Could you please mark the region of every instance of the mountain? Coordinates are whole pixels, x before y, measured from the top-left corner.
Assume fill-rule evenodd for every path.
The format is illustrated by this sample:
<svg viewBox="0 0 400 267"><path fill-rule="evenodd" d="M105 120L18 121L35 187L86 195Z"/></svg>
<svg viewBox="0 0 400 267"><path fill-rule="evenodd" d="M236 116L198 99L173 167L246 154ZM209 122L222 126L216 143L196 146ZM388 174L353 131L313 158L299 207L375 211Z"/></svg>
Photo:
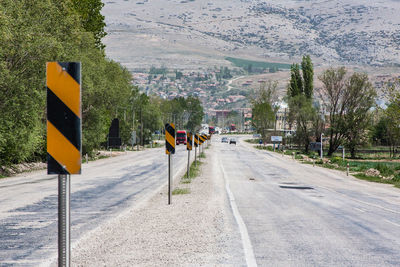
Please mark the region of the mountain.
<svg viewBox="0 0 400 267"><path fill-rule="evenodd" d="M184 69L197 69L231 64L224 59L229 56L275 62L291 63L299 61L302 55L310 54L315 63L322 66L339 64L381 66L400 66L400 1L388 0L369 1L343 0L275 0L271 1L251 0L114 0L104 1L105 5L102 11L106 18L108 36L104 40L107 55L123 64L132 70L164 65L169 68Z"/></svg>

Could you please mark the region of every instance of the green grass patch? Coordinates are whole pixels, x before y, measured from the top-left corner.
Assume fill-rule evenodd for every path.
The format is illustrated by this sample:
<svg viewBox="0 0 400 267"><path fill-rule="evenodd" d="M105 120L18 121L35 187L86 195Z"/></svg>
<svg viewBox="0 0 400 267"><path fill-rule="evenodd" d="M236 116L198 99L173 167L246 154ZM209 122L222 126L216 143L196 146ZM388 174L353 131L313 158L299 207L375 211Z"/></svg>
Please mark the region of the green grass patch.
<svg viewBox="0 0 400 267"><path fill-rule="evenodd" d="M173 190L172 195L177 195L188 194L190 193L190 189L188 188L177 188Z"/></svg>
<svg viewBox="0 0 400 267"><path fill-rule="evenodd" d="M204 152L202 152L201 154L200 152L199 158L206 158L206 156Z"/></svg>
<svg viewBox="0 0 400 267"><path fill-rule="evenodd" d="M286 69L290 69L291 65L290 64L280 63L276 63L261 61L256 61L243 59L230 57L226 57L225 59L229 61L235 65L235 66L247 69L250 65L254 68L267 69L271 68Z"/></svg>
<svg viewBox="0 0 400 267"><path fill-rule="evenodd" d="M196 178L200 173L200 168L203 163L204 162L197 161L196 165L195 162L192 163L189 169L189 178L187 178L187 171L181 179L181 183L188 183L192 182L189 180Z"/></svg>
<svg viewBox="0 0 400 267"><path fill-rule="evenodd" d="M357 173L359 174L354 174L353 176L359 179L365 180L367 181L380 183L391 184L395 184L395 181L389 180L384 180L379 177L371 176L367 176L366 174L362 173ZM399 184L398 181L397 184Z"/></svg>
<svg viewBox="0 0 400 267"><path fill-rule="evenodd" d="M259 144L259 140L261 139L247 139L243 141L253 144Z"/></svg>

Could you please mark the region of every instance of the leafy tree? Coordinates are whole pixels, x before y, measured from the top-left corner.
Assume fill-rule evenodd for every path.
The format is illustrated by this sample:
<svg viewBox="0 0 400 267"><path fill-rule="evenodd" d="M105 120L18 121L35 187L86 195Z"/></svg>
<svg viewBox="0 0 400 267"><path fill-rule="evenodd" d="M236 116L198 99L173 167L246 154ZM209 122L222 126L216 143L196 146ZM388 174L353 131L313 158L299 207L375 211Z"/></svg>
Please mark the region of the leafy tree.
<svg viewBox="0 0 400 267"><path fill-rule="evenodd" d="M355 158L355 150L357 146L365 142L366 131L370 123L370 116L369 111L375 102L376 92L371 83L369 82L367 74L354 73L347 81L345 93L343 97L346 98L344 110L345 110L343 119L344 121L344 136L352 157Z"/></svg>
<svg viewBox="0 0 400 267"><path fill-rule="evenodd" d="M317 116L316 111L311 102L304 94L300 94L296 96L289 98L289 105L290 109L289 116L289 123L296 123L296 130L295 141L300 145L302 145L306 153L308 152L310 142L313 135L313 124L310 122L314 121Z"/></svg>
<svg viewBox="0 0 400 267"><path fill-rule="evenodd" d="M106 59L102 51L97 48L95 38L93 33L82 27L81 19L68 0L22 0L18 1L2 0L0 4L0 77L0 111L2 115L0 119L0 165L7 165L24 161L36 160L38 158L45 159L46 153L46 111L45 62L50 61L82 61L82 111L83 153L90 153L93 149L100 148L100 143L104 141L112 118L115 114L115 108L122 109L126 107L132 87L130 83L131 75L117 63Z"/></svg>
<svg viewBox="0 0 400 267"><path fill-rule="evenodd" d="M333 152L337 149L339 145L343 143L344 136L343 127L343 118L345 110L344 109L345 105L343 97L345 89L346 68L342 67L341 68L335 69L331 68L325 71L318 77L323 83L322 92L320 96L327 110L326 110L329 114L329 124L330 126L328 130L329 140L329 144L328 155L332 155Z"/></svg>
<svg viewBox="0 0 400 267"><path fill-rule="evenodd" d="M277 105L277 82L273 82L269 81L268 83L262 83L259 89L253 95L250 100L252 108L252 125L256 128L257 132L261 134L263 140L267 140L267 130L273 127L275 120L276 114L279 107Z"/></svg>
<svg viewBox="0 0 400 267"><path fill-rule="evenodd" d="M288 85L287 94L289 109L289 122L291 125L296 124L296 131L295 140L299 145L304 147L305 151L308 152L309 144L311 140L313 133L317 131L319 124L314 122L319 121L316 112L316 110L312 103L313 91L313 66L309 56L304 56L301 63L302 69L302 73L300 73L300 68L298 64L293 64L291 67L291 78Z"/></svg>
<svg viewBox="0 0 400 267"><path fill-rule="evenodd" d="M305 56L304 55L301 63L301 67L302 69L304 89L303 90L305 95L307 99L311 99L313 95L313 90L314 86L313 81L314 76L313 65L311 59L309 55Z"/></svg>
<svg viewBox="0 0 400 267"><path fill-rule="evenodd" d="M194 97L188 97L186 100L186 111L188 114L188 119L186 125L186 129L187 129L192 132L196 131L200 128L202 120L203 120L204 114L203 108L199 99Z"/></svg>
<svg viewBox="0 0 400 267"><path fill-rule="evenodd" d="M96 47L103 49L106 47L102 44L101 39L107 35L104 29L106 25L104 21L104 17L101 13L101 10L104 5L101 0L71 0L72 5L74 10L79 14L82 26L87 32L93 33L95 41Z"/></svg>
<svg viewBox="0 0 400 267"><path fill-rule="evenodd" d="M355 147L360 144L361 136L364 135L369 123L369 119L368 112L373 105L376 94L375 90L370 83L366 74L355 73L349 77L346 77L346 69L342 67L337 69L329 69L322 73L319 77L323 84L321 95L322 100L329 113L329 146L328 155L331 155L338 147L338 146L346 141L353 158L355 155Z"/></svg>
<svg viewBox="0 0 400 267"><path fill-rule="evenodd" d="M392 155L394 155L396 150L394 149L399 145L400 135L400 79L394 83L390 85L388 89L390 102L387 108L384 113L384 119L386 131L386 135L387 141L391 148Z"/></svg>
<svg viewBox="0 0 400 267"><path fill-rule="evenodd" d="M294 97L303 93L303 85L302 78L300 74L299 64L293 64L291 67L291 77L288 88L288 96L290 97Z"/></svg>

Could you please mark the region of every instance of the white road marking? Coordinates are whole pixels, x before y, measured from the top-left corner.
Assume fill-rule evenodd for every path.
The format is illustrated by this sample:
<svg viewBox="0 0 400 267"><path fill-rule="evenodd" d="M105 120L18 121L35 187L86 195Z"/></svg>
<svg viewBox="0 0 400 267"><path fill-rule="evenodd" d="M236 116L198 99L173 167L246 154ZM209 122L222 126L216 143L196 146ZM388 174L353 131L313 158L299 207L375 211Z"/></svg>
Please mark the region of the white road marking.
<svg viewBox="0 0 400 267"><path fill-rule="evenodd" d="M241 216L237 206L236 203L234 196L229 187L229 182L223 166L220 160L220 164L223 174L224 177L226 190L230 201L230 205L234 216L239 228L240 233L241 235L242 243L244 250L247 266L257 266L256 260L254 254L253 249L250 238L248 233L247 228Z"/></svg>

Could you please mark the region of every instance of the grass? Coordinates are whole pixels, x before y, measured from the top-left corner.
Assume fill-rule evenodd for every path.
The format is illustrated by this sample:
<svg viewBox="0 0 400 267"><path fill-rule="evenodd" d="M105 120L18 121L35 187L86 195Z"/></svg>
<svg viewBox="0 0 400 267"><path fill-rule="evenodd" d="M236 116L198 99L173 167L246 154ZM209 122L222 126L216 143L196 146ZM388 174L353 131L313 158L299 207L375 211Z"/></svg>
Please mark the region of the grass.
<svg viewBox="0 0 400 267"><path fill-rule="evenodd" d="M314 164L312 161L302 161L305 155L312 159L315 159L315 164L325 168L338 170L342 171L346 171L348 163L349 167L349 171L355 173L353 176L359 179L368 181L388 184L392 184L396 187L400 188L400 163L396 162L388 161L382 161L378 162L365 160L354 160L356 161L343 160L341 156L334 156L329 158L329 162L324 162L318 157L317 153L313 152L309 152L307 155L297 150L292 150L288 151L285 151L285 154L292 156L295 152L295 158L300 160L305 164ZM374 169L379 170L380 176L368 176L365 172L369 169ZM384 179L390 177L393 179Z"/></svg>
<svg viewBox="0 0 400 267"><path fill-rule="evenodd" d="M199 158L206 158L206 156L204 152L202 152L201 154L200 152Z"/></svg>
<svg viewBox="0 0 400 267"><path fill-rule="evenodd" d="M152 148L150 147L154 148L158 148L163 146L163 145L157 142L154 142L152 147L151 144L149 144L145 145L145 148Z"/></svg>
<svg viewBox="0 0 400 267"><path fill-rule="evenodd" d="M276 63L260 61L256 61L243 59L230 57L226 57L225 59L229 61L235 65L235 66L243 68L248 68L249 64L250 65L254 68L267 69L271 68L286 69L290 69L291 65L289 64L280 63Z"/></svg>
<svg viewBox="0 0 400 267"><path fill-rule="evenodd" d="M173 190L172 195L177 195L188 194L190 193L190 189L188 188L177 188Z"/></svg>
<svg viewBox="0 0 400 267"><path fill-rule="evenodd" d="M261 139L247 139L243 141L253 144L259 144L259 140Z"/></svg>
<svg viewBox="0 0 400 267"><path fill-rule="evenodd" d="M195 162L192 163L189 169L189 178L187 178L187 172L181 179L181 183L186 184L192 183L191 182L191 180L197 177L200 173L200 168L203 163L199 161L197 161L196 165Z"/></svg>

